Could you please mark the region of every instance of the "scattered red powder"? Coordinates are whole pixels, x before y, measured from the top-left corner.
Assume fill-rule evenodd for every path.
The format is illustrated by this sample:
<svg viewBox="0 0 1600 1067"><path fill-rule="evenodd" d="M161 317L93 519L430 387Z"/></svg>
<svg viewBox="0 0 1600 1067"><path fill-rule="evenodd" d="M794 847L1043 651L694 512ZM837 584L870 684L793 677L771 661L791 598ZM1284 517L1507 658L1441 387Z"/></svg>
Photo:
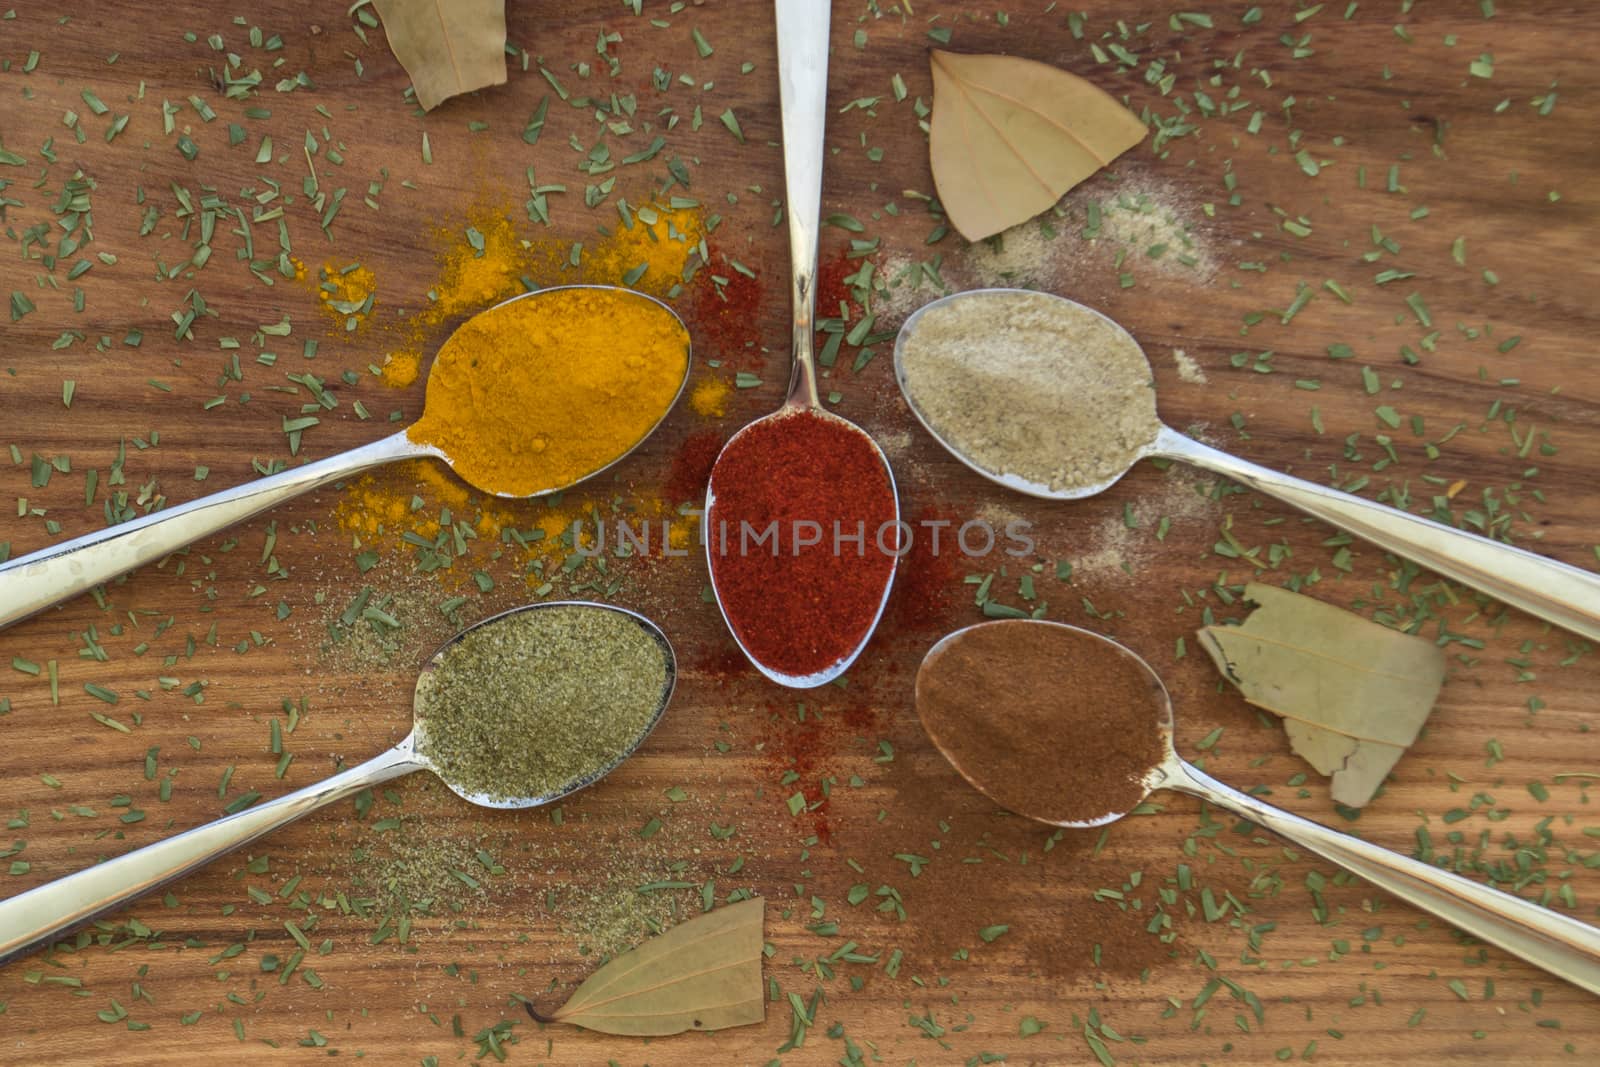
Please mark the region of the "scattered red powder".
<svg viewBox="0 0 1600 1067"><path fill-rule="evenodd" d="M841 302L845 303L854 315L860 306L852 299L852 291L845 279L853 276L860 270L861 262L860 258L852 258L848 248L843 248L835 255L819 263L816 287L816 313L818 318L838 318Z"/></svg>
<svg viewBox="0 0 1600 1067"><path fill-rule="evenodd" d="M731 268L714 272L728 281L720 287L711 281L709 271L702 271L699 276L706 280L696 288L690 307L690 326L697 350L703 357L751 370L760 370L765 361L759 345L763 300L765 288L759 276L752 276Z"/></svg>
<svg viewBox="0 0 1600 1067"><path fill-rule="evenodd" d="M908 521L913 533L911 550L900 560L896 582L888 608L889 619L897 629L924 631L943 629L948 625L947 615L951 600L951 586L954 579L953 554L955 548L953 536L940 537L940 552L936 555L931 548L933 540L923 522L948 521L947 532L959 526L961 522L952 514L945 514L932 507L923 507Z"/></svg>
<svg viewBox="0 0 1600 1067"><path fill-rule="evenodd" d="M834 718L808 715L804 722L795 721L792 708L768 704L768 728L763 737L763 752L774 779L786 777L789 771L798 776L782 789L782 797L798 790L806 800L806 807L794 818L808 823L822 845L830 844L832 829L828 817L829 800L821 792L822 765L833 752L837 731Z"/></svg>
<svg viewBox="0 0 1600 1067"><path fill-rule="evenodd" d="M664 487L664 498L674 503L686 501L703 501L711 470L726 440L721 430L707 429L690 434L684 441L675 455L670 473Z"/></svg>

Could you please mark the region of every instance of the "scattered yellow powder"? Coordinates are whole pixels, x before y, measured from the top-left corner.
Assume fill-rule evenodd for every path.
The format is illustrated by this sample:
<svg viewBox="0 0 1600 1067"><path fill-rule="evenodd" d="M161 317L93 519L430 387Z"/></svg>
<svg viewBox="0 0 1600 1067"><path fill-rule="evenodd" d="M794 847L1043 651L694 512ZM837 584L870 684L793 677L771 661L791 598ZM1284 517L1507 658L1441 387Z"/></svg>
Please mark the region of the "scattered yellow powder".
<svg viewBox="0 0 1600 1067"><path fill-rule="evenodd" d="M356 548L375 551L391 558L420 551L422 544L440 544L441 520L447 513L451 526L442 542L443 551L458 558L455 564L430 571L445 586L467 586L472 569L492 553L521 553L528 563L545 562L525 569L529 586L539 586L555 573L553 567L579 547L593 549L600 534L597 521L604 523L604 556L615 561L618 543L617 522L625 522L637 538L648 522L649 556L660 557L663 522L673 551L686 551L694 546L697 516L680 514L670 503L654 495L628 501L626 511L572 495L523 501L480 495L433 460L419 460L395 464L361 476L349 485L334 510L334 519ZM461 540L453 535L462 524L472 532Z"/></svg>
<svg viewBox="0 0 1600 1067"><path fill-rule="evenodd" d="M433 298L429 308L418 317L428 326L455 315L474 313L526 290L521 278L528 273L536 257L530 247L519 239L509 218L503 214L477 208L468 214L467 226L461 231L440 231L444 252L439 256L440 278L432 293Z"/></svg>
<svg viewBox="0 0 1600 1067"><path fill-rule="evenodd" d="M387 385L394 388L407 388L416 381L420 370L420 353L414 350L408 350L389 353L381 369L381 379Z"/></svg>
<svg viewBox="0 0 1600 1067"><path fill-rule="evenodd" d="M631 217L624 217L612 231L585 255L582 267L583 280L598 284L625 284L633 288L657 294L664 294L683 281L683 273L692 253L698 249L703 237L703 226L697 209L646 206L632 209Z"/></svg>
<svg viewBox="0 0 1600 1067"><path fill-rule="evenodd" d="M662 296L680 284L691 259L701 248L705 228L697 208L636 207L598 240L585 241L576 267L571 263L571 241L549 239L523 241L505 210L478 206L467 213L464 226L436 231L438 280L430 290L428 304L409 318L403 343L388 355L381 369L381 381L394 388L407 388L417 381L429 353L443 341L437 328L451 320L480 311L528 290L531 284L546 286L575 283L618 284Z"/></svg>
<svg viewBox="0 0 1600 1067"><path fill-rule="evenodd" d="M726 414L728 399L732 392L732 388L726 380L718 377L706 377L699 381L691 391L690 402L692 409L699 415L706 418L721 418Z"/></svg>
<svg viewBox="0 0 1600 1067"><path fill-rule="evenodd" d="M363 546L393 550L415 544L404 537L407 533L431 542L440 534L439 516L448 511L452 525L463 522L474 532L480 545L498 545L505 529L519 530L530 556L544 556L566 548L559 541L576 520L592 527L587 502L564 502L561 507L538 500L524 502L482 495L461 481L438 462L418 459L358 477L334 508L340 529L357 537Z"/></svg>
<svg viewBox="0 0 1600 1067"><path fill-rule="evenodd" d="M368 321L376 300L376 281L371 269L359 263L353 263L342 266L330 261L319 270L317 292L323 310L331 319L340 324L343 332L353 333ZM297 276L303 271L303 267L297 267Z"/></svg>

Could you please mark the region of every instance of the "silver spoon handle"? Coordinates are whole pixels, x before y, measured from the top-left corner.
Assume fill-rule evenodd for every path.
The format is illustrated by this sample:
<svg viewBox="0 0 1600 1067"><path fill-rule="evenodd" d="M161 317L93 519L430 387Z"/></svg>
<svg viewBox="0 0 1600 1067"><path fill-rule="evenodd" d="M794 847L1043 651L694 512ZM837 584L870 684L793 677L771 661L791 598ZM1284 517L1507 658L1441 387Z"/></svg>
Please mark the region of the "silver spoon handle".
<svg viewBox="0 0 1600 1067"><path fill-rule="evenodd" d="M1151 454L1195 464L1291 504L1308 513L1445 576L1482 591L1503 602L1591 640L1600 640L1600 575L1390 507L1265 468L1202 444L1163 426Z"/></svg>
<svg viewBox="0 0 1600 1067"><path fill-rule="evenodd" d="M791 255L793 326L793 365L787 404L819 408L814 348L815 284L817 270L826 105L830 5L826 0L775 0L779 81L789 241Z"/></svg>
<svg viewBox="0 0 1600 1067"><path fill-rule="evenodd" d="M436 454L432 449L412 443L403 431L361 447L87 534L0 564L0 627L6 626L136 568L161 559L187 545L296 496L376 465L405 457Z"/></svg>
<svg viewBox="0 0 1600 1067"><path fill-rule="evenodd" d="M67 931L163 885L314 810L360 790L426 766L414 756L411 737L377 757L316 784L98 864L0 901L0 965L49 943Z"/></svg>
<svg viewBox="0 0 1600 1067"><path fill-rule="evenodd" d="M1267 829L1351 871L1376 886L1482 940L1488 942L1590 992L1600 994L1600 930L1532 902L1307 820L1219 782L1174 755L1161 766L1166 778L1160 786L1197 796Z"/></svg>

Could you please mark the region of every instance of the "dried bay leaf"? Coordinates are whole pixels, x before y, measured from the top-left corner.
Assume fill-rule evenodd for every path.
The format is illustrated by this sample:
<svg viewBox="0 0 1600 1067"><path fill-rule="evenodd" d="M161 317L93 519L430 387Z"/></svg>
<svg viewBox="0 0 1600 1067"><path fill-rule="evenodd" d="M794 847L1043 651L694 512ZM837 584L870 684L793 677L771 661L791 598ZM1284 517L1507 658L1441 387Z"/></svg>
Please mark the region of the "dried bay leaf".
<svg viewBox="0 0 1600 1067"><path fill-rule="evenodd" d="M1220 671L1250 703L1282 716L1292 748L1324 775L1332 775L1331 794L1337 802L1353 807L1364 806L1420 731L1444 682L1445 656L1430 640L1399 632L1327 604L1276 587L1249 584L1244 596L1258 607L1240 626L1207 626L1198 631L1199 640Z"/></svg>
<svg viewBox="0 0 1600 1067"><path fill-rule="evenodd" d="M418 103L427 111L451 96L506 82L504 0L373 0L393 53L411 78Z"/></svg>
<svg viewBox="0 0 1600 1067"><path fill-rule="evenodd" d="M940 201L952 225L970 241L979 241L1047 210L1065 193L1142 140L1147 132L1143 121L1090 82L1041 62L999 55L970 55L933 50L931 56L934 96L930 129L930 159Z"/></svg>
<svg viewBox="0 0 1600 1067"><path fill-rule="evenodd" d="M764 900L751 898L693 918L611 960L584 981L564 1005L544 1021L564 1022L604 1033L631 1036L663 1036L690 1030L710 1031L763 1022L765 1001L761 972Z"/></svg>

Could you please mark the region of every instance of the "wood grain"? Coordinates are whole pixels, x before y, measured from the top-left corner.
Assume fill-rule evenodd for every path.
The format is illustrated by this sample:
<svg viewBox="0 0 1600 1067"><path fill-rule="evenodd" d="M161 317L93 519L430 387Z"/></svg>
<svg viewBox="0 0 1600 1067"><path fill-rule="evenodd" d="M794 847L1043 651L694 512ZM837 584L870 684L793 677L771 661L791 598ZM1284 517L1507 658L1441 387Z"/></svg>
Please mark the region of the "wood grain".
<svg viewBox="0 0 1600 1067"><path fill-rule="evenodd" d="M477 1056L473 1034L509 1019L512 1063L834 1064L854 1045L870 1063L1094 1062L1082 1029L1103 1022L1118 1062L1572 1062L1596 1056L1600 1014L1592 998L1479 945L1253 829L1172 796L1107 833L1056 836L991 808L928 749L909 700L918 658L941 633L979 618L969 577L1013 605L1029 566L1051 616L1110 632L1151 660L1174 692L1181 748L1224 780L1403 851L1429 832L1441 862L1530 872L1523 891L1593 920L1596 880L1585 777L1590 770L1596 666L1577 640L1478 600L1267 501L1232 492L1201 501L1209 480L1144 466L1092 501L1048 504L1003 494L938 450L904 409L881 351L858 373L841 363L824 388L890 448L907 513L1026 518L1038 544L1027 561L946 557L945 599L902 597L847 686L801 696L738 668L694 557L619 566L617 601L655 616L675 641L684 671L674 708L638 757L551 816L475 811L421 777L397 784L363 824L342 804L130 906L87 947L31 957L0 970L0 1030L7 1062L185 1062L203 1056L288 1060L332 1052L390 1064ZM1147 346L1167 421L1264 464L1363 491L1507 512L1516 541L1580 566L1593 563L1600 382L1593 369L1596 122L1593 21L1581 4L1438 3L1322 7L1304 20L1278 5L1206 4L1213 26L1170 25L1167 6L1089 3L1081 42L1061 9L996 12L964 5L836 5L824 211L862 219L882 261L940 259L947 277L971 278L972 255L953 236L929 246L931 180L913 102L928 98L927 30L949 27L954 50L1013 52L1067 67L1170 121L1186 105L1197 129L1154 154L1145 146L1072 195L1033 282L1103 308ZM436 255L474 207L507 213L531 240L595 242L614 209L585 210L576 162L598 138L594 111L561 103L535 64L502 87L413 116L379 30L360 42L341 9L252 4L241 25L212 5L100 2L69 14L27 6L0 23L0 135L27 163L7 168L0 284L39 306L4 331L0 434L22 460L0 466L1 536L14 556L105 524L106 474L124 446L127 492L173 503L253 477L252 460L291 460L281 427L309 398L283 375L311 371L339 395L298 458L318 458L372 439L420 411L421 390L391 391L371 375L438 278ZM361 575L330 489L6 631L6 655L59 670L59 696L23 669L5 676L0 806L18 843L5 891L18 891L209 819L247 789L272 796L369 756L405 733L415 667L454 627L430 605L464 588L476 615L528 600L522 556L481 544L443 580L406 577L403 556ZM764 7L724 2L633 15L615 3L510 4L510 34L575 95L637 94L639 126L679 117L661 157L619 170L615 195L646 203L681 157L707 210L723 216L712 243L764 279L765 380L710 424L684 408L584 500L657 496L686 436L735 427L778 401L788 321L774 53ZM1369 613L1435 604L1423 633L1460 635L1440 707L1381 797L1349 823L1281 737L1179 644L1208 613L1238 616L1217 588L1315 574L1312 596ZM594 968L570 926L571 887L663 876L768 896L769 976L784 993L824 994L804 1046L778 1055L791 1027L785 999L759 1028L639 1043L533 1026L512 995L553 1001ZM360 259L378 275L378 318L346 339L304 282L258 283L223 232L203 270L169 272L193 251L170 184L246 206L268 177L282 184L295 254L309 264ZM459 914L417 920L404 945L336 902L357 890L380 815L414 838L481 844L507 869ZM1188 220L1215 269L1202 278L1080 239L1086 203L1149 189ZM387 666L328 651L325 617L367 583L425 595ZM27 241L78 169L93 182L93 252L117 255L70 282ZM302 141L326 128L344 163L316 159L321 184L350 190L327 238L304 202ZM243 105L213 88L213 32L266 79ZM194 95L217 110L214 123L180 110L201 154L190 163L162 129L161 102ZM528 169L565 184L546 232L523 212ZM320 988L262 967L297 950L286 920L307 931ZM305 698L281 781L267 722ZM845 902L856 883L899 891L906 920ZM799 968L851 940L880 963ZM184 341L172 329L193 288L210 309ZM1139 54L1134 74L1094 60L1090 40ZM33 486L32 455L71 455L71 470ZM1224 530L1267 564L1263 570L1214 552ZM538 146L523 144L522 128L543 96L552 106ZM614 79L595 49L601 30L620 33ZM244 382L228 381L223 336L239 338ZM249 48L248 25L283 36L280 52ZM1174 348L1200 363L1206 385L1180 378ZM1166 97L1144 75L1156 59L1177 79ZM1170 917L1170 947L1143 931L1158 909ZM1296 162L1295 145L1326 163L1313 179ZM829 227L823 255L837 255L852 234ZM1401 247L1370 263L1375 229ZM824 805L792 818L785 798L825 799ZM263 132L277 143L272 164L253 163ZM1406 304L1422 293L1437 339ZM1316 297L1283 324L1302 282ZM273 91L302 69L316 88ZM290 337L251 336L289 315ZM1385 403L1405 418L1392 430L1373 415ZM122 943L134 918L158 936ZM733 107L744 144L717 119ZM1492 79L1467 69L1492 51ZM118 691L108 707L84 683Z"/></svg>

